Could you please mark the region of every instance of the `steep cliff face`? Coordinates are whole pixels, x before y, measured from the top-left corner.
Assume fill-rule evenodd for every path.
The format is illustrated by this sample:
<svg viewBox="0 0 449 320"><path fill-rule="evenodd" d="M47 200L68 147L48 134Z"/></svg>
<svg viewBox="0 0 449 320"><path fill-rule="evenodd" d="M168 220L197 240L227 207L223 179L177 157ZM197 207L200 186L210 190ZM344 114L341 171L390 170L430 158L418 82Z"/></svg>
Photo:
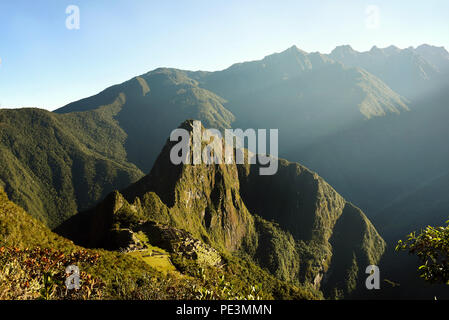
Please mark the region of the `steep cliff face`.
<svg viewBox="0 0 449 320"><path fill-rule="evenodd" d="M292 233L296 238L306 241L328 241L335 223L342 213L346 201L317 174L296 163L291 163L280 158L277 174L270 176L259 175L258 165L247 165L239 167L241 190L242 197L251 212L255 213L268 220L276 220L281 227Z"/></svg>
<svg viewBox="0 0 449 320"><path fill-rule="evenodd" d="M270 176L259 176L257 165L246 165L240 167L241 194L250 212L257 214L269 221L276 221L281 229L290 233L295 240L297 256L307 257L300 260L300 270L296 275L297 280L312 282L318 274L327 271L333 250L329 242L335 225L342 213L346 202L339 194L320 177L306 168L296 163L290 163L284 160L279 160L279 166L277 174Z"/></svg>
<svg viewBox="0 0 449 320"><path fill-rule="evenodd" d="M303 166L280 159L278 173L272 176L262 176L258 174L258 165L247 165L239 167L241 191L242 198L250 212L260 215L265 220L278 222L280 229L292 235L295 242L295 249L288 260L292 261L294 256L299 257L299 268L285 269L284 276L290 272L296 272L295 278L300 282L308 282L317 287L322 287L326 293L333 294L336 290L340 290L346 295L353 291L362 277L366 266L377 263L385 250L385 243L362 211L349 203L318 175ZM350 277L351 273L354 268L359 271Z"/></svg>
<svg viewBox="0 0 449 320"><path fill-rule="evenodd" d="M329 294L333 296L337 296L342 294L346 296L355 290L364 290L364 280L367 276L365 272L367 266L377 264L385 251L386 247L385 241L381 238L372 224L361 210L347 201L340 217L336 223L331 237L329 243L333 249L333 254L331 259L329 268L326 274L322 289Z"/></svg>
<svg viewBox="0 0 449 320"><path fill-rule="evenodd" d="M348 203L329 185L315 173L300 165L280 159L278 172L271 176L259 175L260 166L256 164L186 164L174 165L170 160L170 151L177 142L167 141L150 174L121 192L115 192L96 208L73 219L78 219L77 235L84 232L83 245L110 247L112 243L117 244L117 230L126 228L134 232L144 229L145 223L150 223L186 231L192 239L196 239L226 255L231 254L248 257L280 279L295 284L307 284L316 288L324 287L328 295L335 291L348 294L356 288L361 279L361 272L354 274L353 269L361 270L378 261L383 253L385 245L383 240L362 212ZM186 121L180 127L190 132L190 145L193 139L193 121ZM66 232L76 224L69 220L65 225L65 234L74 237ZM162 231L152 228L148 238ZM82 225L89 227L82 232ZM192 156L194 148L189 148Z"/></svg>

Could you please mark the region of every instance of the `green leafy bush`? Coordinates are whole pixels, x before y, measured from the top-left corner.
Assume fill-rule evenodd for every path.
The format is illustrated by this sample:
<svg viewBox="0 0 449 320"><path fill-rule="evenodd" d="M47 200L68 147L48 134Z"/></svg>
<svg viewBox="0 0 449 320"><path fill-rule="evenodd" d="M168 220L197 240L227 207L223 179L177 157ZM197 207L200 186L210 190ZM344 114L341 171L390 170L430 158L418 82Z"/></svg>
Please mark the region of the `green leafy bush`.
<svg viewBox="0 0 449 320"><path fill-rule="evenodd" d="M449 220L448 222L448 226L444 227L443 226L437 227L428 226L418 234L415 232L410 233L405 241L399 240L395 251L406 250L411 254L415 254L421 260L422 264L418 269L420 276L427 281L433 283L440 283L449 284Z"/></svg>

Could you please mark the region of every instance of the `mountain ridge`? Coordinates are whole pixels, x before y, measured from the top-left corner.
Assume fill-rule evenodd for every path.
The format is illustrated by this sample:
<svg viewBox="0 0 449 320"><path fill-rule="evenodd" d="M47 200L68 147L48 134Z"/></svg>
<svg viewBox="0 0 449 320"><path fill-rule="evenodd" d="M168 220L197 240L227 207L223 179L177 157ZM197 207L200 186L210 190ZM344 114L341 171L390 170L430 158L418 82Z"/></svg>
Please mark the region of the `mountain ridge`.
<svg viewBox="0 0 449 320"><path fill-rule="evenodd" d="M166 68L159 68L107 89L94 96L72 103L55 111L57 113L66 113L94 109L99 105L110 104L121 92L127 99L121 111L115 117L128 136L125 147L130 161L135 164L144 172L148 173L169 132L185 119L193 118L201 120L207 127L221 129L233 127L276 127L286 133L281 136L281 148L290 148L292 143L298 143L297 138L292 141L287 137L296 135L297 131L291 128L300 127L304 137L299 142L302 146L313 143L320 136L331 134L352 123L392 113L408 112L407 101L389 88L382 80L359 68L346 67L324 55L319 53L307 53L294 46L282 52L269 55L261 60L235 64L225 70L214 72L189 71ZM284 112L278 113L272 106L277 106ZM159 119L149 126L150 119ZM145 143L149 140L154 142L149 146Z"/></svg>

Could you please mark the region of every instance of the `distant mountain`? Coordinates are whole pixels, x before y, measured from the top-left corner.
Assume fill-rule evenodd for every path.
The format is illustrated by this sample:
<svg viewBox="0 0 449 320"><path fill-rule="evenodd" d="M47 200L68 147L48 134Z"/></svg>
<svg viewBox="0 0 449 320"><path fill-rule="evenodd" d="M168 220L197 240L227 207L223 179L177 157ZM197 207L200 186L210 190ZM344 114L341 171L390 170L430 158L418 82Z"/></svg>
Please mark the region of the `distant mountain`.
<svg viewBox="0 0 449 320"><path fill-rule="evenodd" d="M415 49L411 47L406 49L400 49L394 46L390 46L382 49L375 46L369 51L365 52L357 52L348 45L344 45L335 48L329 55L329 57L344 64L346 66L362 68L379 78L395 91L408 99L414 100L441 87L441 76L449 70L449 53L442 47L438 48L433 46L425 45L420 46Z"/></svg>
<svg viewBox="0 0 449 320"><path fill-rule="evenodd" d="M211 73L199 73L196 78L204 86L228 100L227 108L236 114L237 120L246 120L251 116L262 117L256 113L265 113L269 103L274 103L282 109L306 115L316 124L319 118L326 120L325 116L329 113L338 120L341 118L347 122L356 118L358 113L361 119L393 113L398 113L408 109L402 99L380 80L364 71L356 68L348 68L343 66L327 56L319 53L307 53L294 46L282 52L270 55L261 60L236 64L225 70ZM250 102L251 97L260 99ZM258 104L268 98L263 105ZM301 119L297 116L295 120Z"/></svg>
<svg viewBox="0 0 449 320"><path fill-rule="evenodd" d="M435 296L447 299L447 288L443 286L432 286L417 278L418 260L414 257L408 257L406 253L399 254L393 250L399 239L404 239L408 233L419 230L429 225L442 225L448 218L449 207L446 194L449 186L447 176L449 169L449 146L447 142L449 131L447 120L449 118L448 89L424 97L410 104L411 111L399 117L392 116L374 119L362 125L352 126L341 132L322 140L309 148L297 151L292 150L289 158L300 159L305 165L318 172L347 199L356 203L367 215L377 228L380 234L387 241L387 250L379 265L385 277L402 285L385 290L380 294L362 295L373 299L412 299L421 298L430 299Z"/></svg>
<svg viewBox="0 0 449 320"><path fill-rule="evenodd" d="M433 46L426 44L418 46L415 50L415 52L422 56L429 62L437 69L441 72L449 72L449 52L443 47L439 47Z"/></svg>
<svg viewBox="0 0 449 320"><path fill-rule="evenodd" d="M223 71L199 74L197 78L201 85L226 99L225 107L235 115L234 127L251 128L278 128L280 132L280 150L298 149L308 145L313 145L318 139L339 131L355 123L362 123L366 120L389 114L397 114L408 111L407 102L376 77L362 69L345 67L326 56L318 53L307 53L295 47L292 47L286 51L268 56L262 60L237 64Z"/></svg>
<svg viewBox="0 0 449 320"><path fill-rule="evenodd" d="M76 111L95 110L98 106L110 104L121 94L125 97L123 108L115 117L127 135L125 147L129 160L145 172L149 172L157 154L163 146L165 138L177 124L186 119L192 118L201 120L205 126L221 129L228 127L255 128L277 128L282 132L280 146L283 150L312 144L319 138L338 131L351 124L392 113L397 114L408 110L405 100L393 91L379 79L362 69L345 67L326 56L318 53L307 53L295 47L291 47L283 52L267 56L263 60L236 64L223 71L211 72L194 72L171 69L158 69L107 89L95 96L78 101L56 110L56 113L68 113Z"/></svg>
<svg viewBox="0 0 449 320"><path fill-rule="evenodd" d="M152 245L160 245L165 230L176 228L187 231L193 237L223 253L244 254L282 280L298 285L308 285L316 288L323 287L327 296L333 296L338 292L347 295L364 283L364 270L367 265L377 263L385 248L384 242L362 211L346 201L317 174L298 164L279 159L280 169L274 176L259 176L258 165L221 164L217 165L173 165L169 157L170 151L175 142L167 141L150 174L119 193L111 195L94 209L73 217L58 228L58 232L84 245L95 247L120 246L124 233L145 232ZM192 121L186 121L180 127L192 132ZM154 223L168 226L154 228Z"/></svg>

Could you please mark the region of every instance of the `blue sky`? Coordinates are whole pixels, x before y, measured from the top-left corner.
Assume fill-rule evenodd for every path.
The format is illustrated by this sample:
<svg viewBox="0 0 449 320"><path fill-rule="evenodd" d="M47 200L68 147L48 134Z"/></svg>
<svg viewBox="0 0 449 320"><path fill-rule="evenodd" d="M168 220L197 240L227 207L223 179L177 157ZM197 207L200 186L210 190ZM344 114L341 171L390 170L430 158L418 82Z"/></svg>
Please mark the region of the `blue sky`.
<svg viewBox="0 0 449 320"><path fill-rule="evenodd" d="M95 94L109 86L162 66L193 70L221 70L237 62L259 59L271 53L281 51L295 44L304 51L319 51L328 54L336 45L349 44L355 49L361 51L369 50L372 46L385 47L393 44L401 48L426 43L449 48L449 0L407 1L381 1L345 0L314 1L190 0L164 1L136 0L38 0L1 0L0 5L0 107L36 107L53 110L75 100ZM70 5L77 5L80 10L80 30L70 30L66 28L66 8ZM367 25L368 15L366 11L368 5L376 5L379 11L378 25Z"/></svg>

